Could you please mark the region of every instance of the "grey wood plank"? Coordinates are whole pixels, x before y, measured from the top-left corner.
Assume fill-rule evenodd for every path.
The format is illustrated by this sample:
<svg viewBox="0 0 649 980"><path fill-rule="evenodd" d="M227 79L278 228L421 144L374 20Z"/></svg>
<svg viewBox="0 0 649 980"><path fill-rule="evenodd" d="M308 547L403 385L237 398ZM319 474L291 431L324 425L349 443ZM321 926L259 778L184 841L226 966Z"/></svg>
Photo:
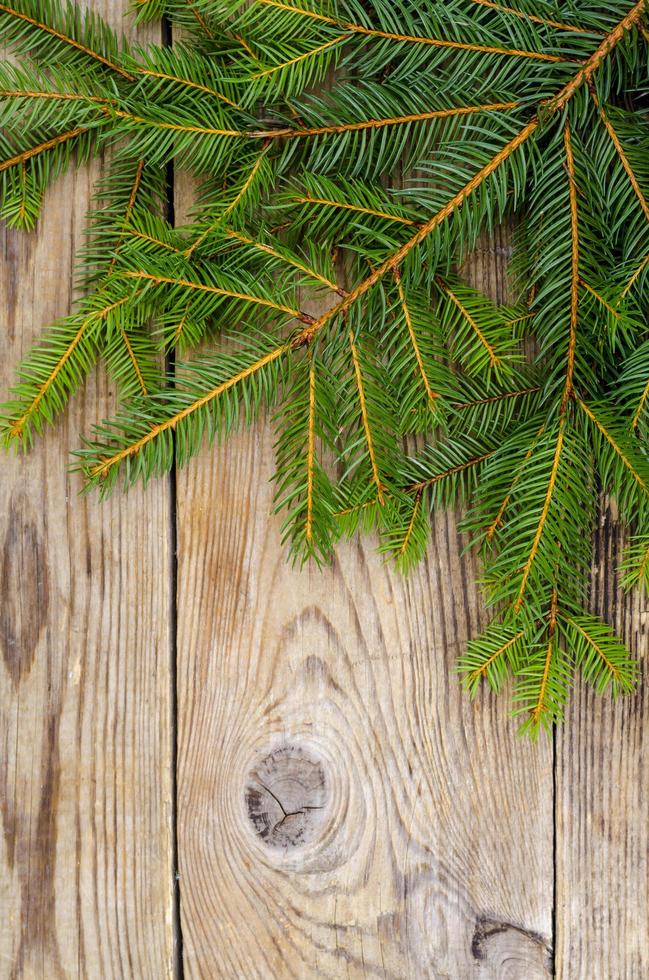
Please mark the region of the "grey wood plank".
<svg viewBox="0 0 649 980"><path fill-rule="evenodd" d="M407 580L381 562L370 539L341 546L332 569L296 571L287 566L280 542L279 517L270 517L273 434L265 422L195 459L178 477L178 588L179 800L178 819L185 976L234 977L536 978L551 976L553 869L552 747L548 742L535 746L517 739L506 701L484 695L473 706L459 688L453 669L456 655L484 621L472 558L464 556L454 513L438 516L428 560ZM502 291L507 236L485 245L471 267L473 278Z"/></svg>
<svg viewBox="0 0 649 980"><path fill-rule="evenodd" d="M614 701L608 696L601 698L583 684L577 686L557 740L557 976L565 980L640 980L649 976L649 867L647 841L647 815L649 776L649 707L646 682L647 668L649 609L646 596L637 592L625 597L620 591L616 567L622 552L623 536L610 511L596 537L592 586L592 609L610 621L640 658L643 677L637 694Z"/></svg>
<svg viewBox="0 0 649 980"><path fill-rule="evenodd" d="M161 978L173 974L173 910L170 695L171 594L170 503L167 481L100 504L96 496L79 498L80 479L67 472L70 449L78 445L79 434L114 410L114 396L98 372L55 430L50 430L28 458L3 458L0 482L0 739L0 976L15 978ZM59 179L48 195L42 219L35 234L0 231L0 308L3 313L0 388L6 393L18 363L47 323L71 309L74 254L81 243L86 209L98 167ZM122 26L127 1L96 0L94 6L116 26Z"/></svg>

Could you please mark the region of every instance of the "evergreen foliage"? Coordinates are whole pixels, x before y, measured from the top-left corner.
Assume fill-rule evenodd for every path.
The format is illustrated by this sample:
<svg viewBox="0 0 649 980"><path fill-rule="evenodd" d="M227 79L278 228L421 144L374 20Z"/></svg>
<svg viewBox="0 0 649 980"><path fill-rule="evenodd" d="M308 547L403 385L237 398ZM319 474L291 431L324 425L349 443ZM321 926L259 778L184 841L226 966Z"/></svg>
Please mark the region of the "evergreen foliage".
<svg viewBox="0 0 649 980"><path fill-rule="evenodd" d="M101 494L162 473L268 407L277 432L276 498L288 550L295 561L327 562L339 537L371 528L380 534L381 550L407 572L427 550L431 511L465 501L464 529L480 555L492 622L461 658L460 670L472 695L483 679L497 691L514 675L516 713L531 736L559 721L576 670L599 691L626 692L634 686L636 663L608 626L587 612L592 539L601 491L611 496L634 535L623 562L624 584L649 587L649 348L644 317L649 276L649 173L648 32L645 2L570 0L366 0L136 0L137 20L168 17L184 40L172 47L126 45L97 17L61 0L0 1L0 30L13 58L0 66L0 214L13 227L33 229L47 185L68 166L110 146L111 170L99 188L79 269L87 294L73 314L53 326L22 364L16 385L0 413L4 443L25 448L57 417L98 356L117 383L121 405L77 453L77 464ZM517 228L513 268L524 307L498 307L464 282L456 273L482 233L514 216ZM200 177L200 191L190 225L175 228L161 215L169 162ZM164 377L161 354L176 350L175 371ZM304 308L315 295L326 312L313 316Z"/></svg>

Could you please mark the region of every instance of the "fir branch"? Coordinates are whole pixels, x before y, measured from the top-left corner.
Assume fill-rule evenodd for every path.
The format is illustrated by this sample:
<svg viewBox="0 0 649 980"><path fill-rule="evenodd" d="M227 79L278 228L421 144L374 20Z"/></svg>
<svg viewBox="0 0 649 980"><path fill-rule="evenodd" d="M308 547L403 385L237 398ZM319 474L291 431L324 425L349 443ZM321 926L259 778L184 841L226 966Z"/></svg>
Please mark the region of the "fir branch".
<svg viewBox="0 0 649 980"><path fill-rule="evenodd" d="M208 235L236 210L249 192L255 181L264 162L266 147L264 147L256 158L250 171L246 174L242 183L235 195L215 221L210 222L207 226L188 247L185 254L189 258L196 249L201 245Z"/></svg>
<svg viewBox="0 0 649 980"><path fill-rule="evenodd" d="M485 379L462 376L451 372L443 405L447 412L447 427L450 432L467 431L478 437L509 431L513 425L526 423L529 419L538 417L543 398L542 388L533 384L534 374L512 372L505 377L506 384L501 388L499 382L487 375Z"/></svg>
<svg viewBox="0 0 649 980"><path fill-rule="evenodd" d="M138 384L143 395L148 395L149 391L144 378L144 373L139 363L135 354L132 342L129 340L127 332L121 327L120 334L123 343L133 367L137 380Z"/></svg>
<svg viewBox="0 0 649 980"><path fill-rule="evenodd" d="M227 206L223 212L222 218L228 217L239 205L248 192L254 181L263 163L266 147L264 147L257 158L249 174L244 181L240 189L232 200ZM198 244L201 242L199 238ZM196 247L196 243L195 245L191 247Z"/></svg>
<svg viewBox="0 0 649 980"><path fill-rule="evenodd" d="M397 284L399 299L407 327L411 345L414 353L419 374L428 400L432 409L436 409L436 402L440 396L438 392L433 391L430 380L428 376L420 344L417 338L413 321L403 287L400 274L398 269L393 273Z"/></svg>
<svg viewBox="0 0 649 980"><path fill-rule="evenodd" d="M627 415L631 416L630 427L632 431L638 429L639 424L644 418L648 404L649 392L649 342L645 341L631 354L624 364L618 380L619 389L624 392L623 404Z"/></svg>
<svg viewBox="0 0 649 980"><path fill-rule="evenodd" d="M493 450L478 453L454 465L439 470L438 463L440 458L445 458L450 449L454 451L456 447L447 445L440 448L437 454L424 454L421 459L412 458L408 462L407 472L411 475L415 466L420 470L428 471L432 469L434 473L414 482L408 480L395 492L384 490L383 503L388 499L398 493L411 496L414 502L422 491L448 482L457 477L461 477L474 468L487 461L493 454ZM334 516L341 518L381 502L377 496L357 504L353 504L336 511ZM470 449L474 451L475 445L470 443Z"/></svg>
<svg viewBox="0 0 649 980"><path fill-rule="evenodd" d="M576 662L581 668L586 680L592 684L601 695L610 684L615 695L633 691L638 675L638 663L630 656L624 644L620 642L607 625L594 616L583 616L577 617L560 615L560 623L566 642Z"/></svg>
<svg viewBox="0 0 649 980"><path fill-rule="evenodd" d="M581 286L594 297L597 301L610 315L616 319L620 319L621 314L593 287L584 279L580 275L577 280ZM578 257L578 241L576 249Z"/></svg>
<svg viewBox="0 0 649 980"><path fill-rule="evenodd" d="M489 405L511 399L519 398L538 393L542 388L538 385L502 392L497 394L468 401L453 403L452 407L457 411L462 411L476 407Z"/></svg>
<svg viewBox="0 0 649 980"><path fill-rule="evenodd" d="M172 93L179 91L188 96L194 92L212 97L233 109L238 110L242 107L224 90L232 87L207 59L198 56L192 48L185 45L176 43L172 48L152 46L146 49L138 48L131 52L128 62L129 71L137 78L144 80L150 79L154 80L153 96L157 94L162 82L162 91ZM209 79L213 84L205 84ZM163 83L170 83L168 87Z"/></svg>
<svg viewBox="0 0 649 980"><path fill-rule="evenodd" d="M132 314L126 319L123 305L110 329L105 331L105 336L98 338L108 373L118 386L122 400L126 401L136 396L148 396L160 388L160 372L156 359L156 351L151 339L142 323L134 323L136 317Z"/></svg>
<svg viewBox="0 0 649 980"><path fill-rule="evenodd" d="M540 515L536 527L530 550L522 569L520 585L514 603L514 611L519 612L523 602L531 570L538 553L540 542L545 529L554 494L564 442L565 424L565 418L562 418L558 429L557 438L546 490ZM556 606L556 593L553 600Z"/></svg>
<svg viewBox="0 0 649 980"><path fill-rule="evenodd" d="M631 422L631 426L634 430L637 427L639 419L645 407L649 393L649 376L645 386L643 389Z"/></svg>
<svg viewBox="0 0 649 980"><path fill-rule="evenodd" d="M377 497L382 506L385 500L383 483L379 472L372 431L369 418L365 388L361 366L357 346L354 339L354 335L351 330L348 336L361 415L363 428L371 467L372 479L376 487Z"/></svg>
<svg viewBox="0 0 649 980"><path fill-rule="evenodd" d="M327 126L296 129L291 128L255 131L247 134L255 138L288 140L327 135L379 129L386 127L395 126L438 119L447 119L455 117L515 109L519 107L516 102L504 102L481 105L454 107L404 115L373 119L358 122Z"/></svg>
<svg viewBox="0 0 649 980"><path fill-rule="evenodd" d="M242 233L226 227L223 232L226 237L240 242L275 258L281 263L294 268L342 296L346 295L344 290L335 282L320 273L315 269L289 255L280 251L276 248L262 242L256 241Z"/></svg>
<svg viewBox="0 0 649 980"><path fill-rule="evenodd" d="M29 14L31 3L24 3L24 10L17 6L0 3L0 21L5 18L9 21L14 20L28 25L37 32L41 32L54 38L63 45L72 48L86 57L109 69L128 81L134 81L133 77L120 65L73 37L57 29L38 18ZM22 33L21 37L25 40L30 36ZM38 11L38 4L34 4L34 9Z"/></svg>
<svg viewBox="0 0 649 980"><path fill-rule="evenodd" d="M132 187L128 199L124 216L124 225L129 223L141 184L145 163L144 158L138 161ZM117 260L117 253L123 241L123 234L117 242L115 249L115 254L112 258L108 266L107 275L110 275L114 268Z"/></svg>
<svg viewBox="0 0 649 980"><path fill-rule="evenodd" d="M37 348L29 359L24 362L19 372L22 382L15 390L18 399L8 405L9 414L3 416L6 443L18 442L27 447L32 442L34 432L39 432L43 421L51 422L65 397L78 386L84 374L89 370L96 352L94 343L99 326L111 312L123 304L126 300L117 300L97 309L92 307L52 329L48 344Z"/></svg>
<svg viewBox="0 0 649 980"><path fill-rule="evenodd" d="M542 17L494 2L494 0L472 0L477 4L530 22L554 28L563 31L578 33L593 34L591 30L571 24Z"/></svg>
<svg viewBox="0 0 649 980"><path fill-rule="evenodd" d="M129 332L123 322L119 322L111 337L109 336L105 352L106 359L110 372L118 381L122 390L122 396L126 397L137 392L147 397L158 384L158 372L153 360L153 345L147 342L144 337L140 337L136 347L135 337L129 337ZM125 227L131 219L142 184L145 166L145 162L142 158L137 164L124 214L123 220ZM118 259L118 253L124 241L123 231L115 244L115 251L106 270L106 279L110 278ZM130 381L124 378L132 374ZM126 361L126 372L124 367Z"/></svg>
<svg viewBox="0 0 649 980"><path fill-rule="evenodd" d="M0 19L10 50L25 62L0 65L0 213L10 225L33 228L47 183L73 159L81 165L94 148L119 147L99 192L81 262L83 286L94 291L27 356L0 420L3 441L25 446L57 415L99 355L119 389L122 406L78 452L79 467L102 494L183 464L203 444L271 407L276 431L275 508L283 514L282 539L293 561L327 562L341 533L377 530L381 551L406 573L427 551L433 509L470 504L461 527L481 549L487 598L499 614L468 648L459 666L471 695L483 678L497 691L514 676L516 713L532 737L560 720L575 666L598 691L628 692L636 676L634 661L606 624L585 613L598 490L612 495L632 539L622 564L623 585L649 585L649 466L645 446L649 417L649 348L643 316L649 264L649 144L642 128L644 2L599 9L579 0L569 8L477 0L461 8L431 0L397 9L275 0L238 1L136 0L138 21L165 14L190 40L172 48L124 46L106 24L61 0L16 0L0 6ZM528 307L498 307L456 276L483 231L525 212L514 246L516 288ZM160 216L165 168L173 161L202 180L190 225L175 228ZM207 338L214 349L179 365L163 387L161 352L173 347L194 348ZM316 317L300 308L315 291L330 302ZM409 456L401 442L415 433L419 450ZM527 366L522 352L534 348L536 364ZM222 338L236 326L235 344Z"/></svg>
<svg viewBox="0 0 649 980"><path fill-rule="evenodd" d="M412 540L414 530L421 506L422 496L422 487L416 491L411 517L401 545L399 549L397 561L403 561L404 557L408 551Z"/></svg>
<svg viewBox="0 0 649 980"><path fill-rule="evenodd" d="M34 146L22 151L7 159L0 161L0 172L8 169L17 165L22 165L31 159L57 147L82 135L88 133L88 129L84 127L78 127L63 133L59 134Z"/></svg>
<svg viewBox="0 0 649 980"><path fill-rule="evenodd" d="M402 34L365 27L359 24L338 21L334 18L301 7L297 7L275 0L256 0L257 3L275 7L295 14L322 22L338 28L343 32L341 39L347 34L352 34L401 42L465 51L470 51L554 62L562 62L561 57L541 52L519 50L501 47L459 42L438 38L424 37Z"/></svg>
<svg viewBox="0 0 649 980"><path fill-rule="evenodd" d="M414 248L422 243L442 222L449 218L480 185L513 153L529 138L538 126L538 120L532 120L483 167L435 214L405 243L347 295L342 301L320 317L304 333L304 339L308 342L331 320L347 310L370 289L387 273L397 268Z"/></svg>
<svg viewBox="0 0 649 980"><path fill-rule="evenodd" d="M485 537L487 542L491 541L503 519L512 495L520 479L525 466L529 461L533 454L538 441L545 431L545 427L543 424L539 429L534 440L525 454L521 464L515 473L514 478L505 495L499 507L493 520L489 525L486 531Z"/></svg>
<svg viewBox="0 0 649 980"><path fill-rule="evenodd" d="M346 295L345 290L332 280L323 275L319 271L303 262L284 249L280 250L279 245L274 246L252 239L242 232L224 225L222 219L210 226L186 249L180 248L173 244L133 227L128 230L129 238L136 239L166 251L189 258L194 251L215 231L219 233L225 241L229 240L248 246L252 249L277 260L280 266L289 267L299 271L309 278L342 296ZM300 314L304 322L310 323L312 319L308 314ZM215 248L219 244L213 236L210 244Z"/></svg>
<svg viewBox="0 0 649 980"><path fill-rule="evenodd" d="M332 422L335 416L335 396L326 362L312 350L308 350L303 358L298 357L292 367L286 402L274 420L278 430L276 449L276 510L284 511L285 517L282 533L291 557L301 563L310 558L319 563L330 559L333 539L333 488L329 477L319 459L319 444L329 453L333 450L335 438Z"/></svg>
<svg viewBox="0 0 649 980"><path fill-rule="evenodd" d="M355 204L324 198L316 197L309 194L303 196L294 196L289 199L297 203L302 203L355 212L363 215L381 218L391 222L396 222L411 226L417 226L418 223L404 216L383 211Z"/></svg>
<svg viewBox="0 0 649 980"><path fill-rule="evenodd" d="M171 430L175 430L179 425L233 388L262 371L287 353L286 344L274 348L238 371L163 420L152 425L145 434L134 440L125 440L126 445L110 455L106 449L90 448L88 452L78 454L83 460L82 466L90 483L105 481L109 474L130 458L138 455L149 445Z"/></svg>
<svg viewBox="0 0 649 980"><path fill-rule="evenodd" d="M214 35L206 20L196 6L195 2L192 0L186 0L187 5L192 15L201 29L209 39L213 39Z"/></svg>
<svg viewBox="0 0 649 980"><path fill-rule="evenodd" d="M128 231L129 238L133 240L137 240L156 247L179 255L184 254L181 249L172 244L141 230L131 227Z"/></svg>
<svg viewBox="0 0 649 980"><path fill-rule="evenodd" d="M637 461L633 459L628 448L624 446L622 438L611 430L610 426L590 407L582 399L577 399L577 403L612 450L615 456L645 495L649 496L649 479L641 472Z"/></svg>
<svg viewBox="0 0 649 980"><path fill-rule="evenodd" d="M522 654L522 641L526 635L526 631L493 622L478 640L469 641L466 653L458 661L458 668L465 686L473 698L477 695L480 683L484 679L494 691L499 692L502 688L505 679Z"/></svg>
<svg viewBox="0 0 649 980"><path fill-rule="evenodd" d="M157 129L171 131L184 134L192 134L223 137L243 138L250 135L242 130L234 130L225 128L191 125L143 116L126 111L114 109L111 113L110 107L106 107L106 112L126 121L131 124L149 126ZM258 138L265 134L249 134Z"/></svg>
<svg viewBox="0 0 649 980"><path fill-rule="evenodd" d="M646 0L639 0L619 23L605 36L596 50L577 73L548 104L550 111L560 111L565 107L584 82L588 82L593 77L594 73L624 37L627 32L637 25L646 8Z"/></svg>
<svg viewBox="0 0 649 980"><path fill-rule="evenodd" d="M60 101L74 101L95 103L101 105L108 105L110 100L101 97L69 92L47 91L40 91L13 89L0 89L0 99L36 99Z"/></svg>
<svg viewBox="0 0 649 980"><path fill-rule="evenodd" d="M629 292L642 274L649 266L649 253L648 253L626 283L621 293L621 298L624 298Z"/></svg>
<svg viewBox="0 0 649 980"><path fill-rule="evenodd" d="M140 270L136 271L130 271L126 270L120 274L126 278L156 285L164 285L199 291L266 307L285 314L310 326L313 322L313 317L299 310L284 306L268 298L261 296L257 296L223 288L200 282L149 273Z"/></svg>
<svg viewBox="0 0 649 980"><path fill-rule="evenodd" d="M530 712L531 730L537 730L540 722L548 708L548 687L550 679L550 672L553 660L556 654L555 636L557 613L557 592L553 589L551 600L550 611L548 615L548 631L547 648L537 698Z"/></svg>
<svg viewBox="0 0 649 980"><path fill-rule="evenodd" d="M479 465L487 460L494 454L491 450L472 457L466 461L435 474L417 482L409 484L406 489L410 493L414 492L417 493L423 489L427 488L446 480L450 477L465 473L468 469Z"/></svg>
<svg viewBox="0 0 649 980"><path fill-rule="evenodd" d="M276 65L256 72L250 77L254 80L267 78L319 55L324 51L328 51L333 47L339 45L347 40L349 35L343 33L343 35L333 38L302 54Z"/></svg>
<svg viewBox="0 0 649 980"><path fill-rule="evenodd" d="M627 155L615 130L603 106L600 106L595 92L591 89L591 94L595 103L599 110L599 116L614 146L621 163L629 179L631 185L646 218L649 222L649 207L640 186L640 184L632 168Z"/></svg>
<svg viewBox="0 0 649 980"><path fill-rule="evenodd" d="M626 550L620 568L622 575L621 584L623 589L628 590L639 585L645 590L649 590L649 535L643 533L635 536Z"/></svg>
<svg viewBox="0 0 649 980"><path fill-rule="evenodd" d="M476 318L462 302L458 296L443 279L437 276L436 283L441 289L444 295L447 296L451 303L460 313L462 320L466 322L478 341L480 346L486 354L488 359L488 364L490 368L496 368L502 364L502 359L496 352L495 346L487 337L477 322Z"/></svg>
<svg viewBox="0 0 649 980"><path fill-rule="evenodd" d="M165 72L137 67L137 73L142 76L168 81L194 89L202 93L213 96L228 105L235 109L240 108L235 102L222 93L215 89L195 81Z"/></svg>

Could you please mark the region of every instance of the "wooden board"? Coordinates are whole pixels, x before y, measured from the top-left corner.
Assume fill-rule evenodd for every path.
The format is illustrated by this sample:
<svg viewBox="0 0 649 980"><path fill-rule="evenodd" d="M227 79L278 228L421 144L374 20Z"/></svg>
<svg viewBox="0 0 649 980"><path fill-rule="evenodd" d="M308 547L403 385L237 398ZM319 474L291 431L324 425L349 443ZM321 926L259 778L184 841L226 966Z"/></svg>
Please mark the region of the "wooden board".
<svg viewBox="0 0 649 980"><path fill-rule="evenodd" d="M161 978L173 974L172 783L170 713L171 598L170 501L167 481L101 505L95 496L78 499L79 479L66 473L69 450L78 445L79 433L110 413L115 402L105 382L92 380L55 431L51 430L28 459L3 458L0 480L0 779L0 976L4 978ZM98 168L62 178L47 196L43 219L34 235L1 231L0 298L3 355L0 361L0 389L5 393L20 359L48 323L71 309L73 256L80 243L92 186ZM128 3L104 0L93 5L119 27Z"/></svg>
<svg viewBox="0 0 649 980"><path fill-rule="evenodd" d="M647 796L649 785L649 706L646 688L649 610L647 597L636 592L622 600L615 568L621 556L623 538L610 513L596 538L592 598L592 609L609 620L641 659L643 677L638 695L612 702L610 698L601 698L582 685L575 690L564 727L557 734L557 941L557 975L565 980L608 980L619 977L625 980L644 980L649 974L649 866L647 842Z"/></svg>
<svg viewBox="0 0 649 980"><path fill-rule="evenodd" d="M178 481L178 594L179 790L178 829L185 976L234 977L537 978L551 976L553 876L552 747L519 741L506 717L506 703L486 696L471 706L454 676L454 658L485 618L477 600L474 563L461 555L463 545L452 514L437 519L428 562L406 581L381 562L371 540L341 546L332 570L290 570L280 545L279 517L271 517L272 432L264 423L192 463ZM497 279L501 291L504 243L494 242L474 260L473 268L484 286Z"/></svg>

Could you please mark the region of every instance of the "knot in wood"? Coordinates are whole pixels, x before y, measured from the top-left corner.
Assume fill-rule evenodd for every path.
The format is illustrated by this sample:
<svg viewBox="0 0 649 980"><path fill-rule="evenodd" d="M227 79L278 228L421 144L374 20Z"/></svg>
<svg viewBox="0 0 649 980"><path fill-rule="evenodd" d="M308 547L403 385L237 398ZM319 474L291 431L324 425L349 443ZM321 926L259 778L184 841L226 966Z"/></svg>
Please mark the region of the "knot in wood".
<svg viewBox="0 0 649 980"><path fill-rule="evenodd" d="M257 835L268 847L288 849L300 847L313 843L319 839L324 828L328 794L324 768L321 762L313 752L293 743L285 743L268 754L250 771L245 790L245 799L248 816Z"/></svg>

